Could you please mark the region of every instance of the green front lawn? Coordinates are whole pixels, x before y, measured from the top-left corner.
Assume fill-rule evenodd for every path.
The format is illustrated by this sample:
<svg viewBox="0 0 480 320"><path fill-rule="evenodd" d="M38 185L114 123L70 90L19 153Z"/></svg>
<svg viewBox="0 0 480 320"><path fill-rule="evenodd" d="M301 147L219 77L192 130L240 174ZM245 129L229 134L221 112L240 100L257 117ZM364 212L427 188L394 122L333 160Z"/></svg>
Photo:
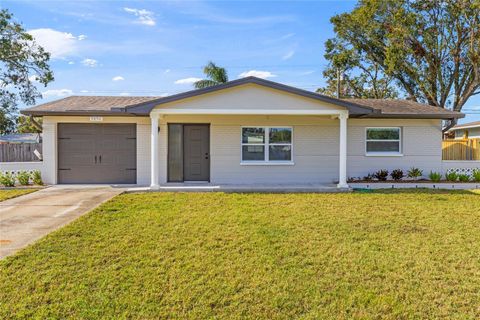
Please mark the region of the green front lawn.
<svg viewBox="0 0 480 320"><path fill-rule="evenodd" d="M47 318L120 319L125 318L148 319L168 318L181 319L336 319L347 318L370 319L406 319L423 318L474 319L480 317L480 195L467 192L385 191L372 193L334 194L288 194L154 193L121 195L61 230L53 233L16 255L0 262L0 318Z"/></svg>
<svg viewBox="0 0 480 320"><path fill-rule="evenodd" d="M8 199L13 198L30 193L31 193L38 190L36 189L10 189L6 190L0 190L0 202Z"/></svg>

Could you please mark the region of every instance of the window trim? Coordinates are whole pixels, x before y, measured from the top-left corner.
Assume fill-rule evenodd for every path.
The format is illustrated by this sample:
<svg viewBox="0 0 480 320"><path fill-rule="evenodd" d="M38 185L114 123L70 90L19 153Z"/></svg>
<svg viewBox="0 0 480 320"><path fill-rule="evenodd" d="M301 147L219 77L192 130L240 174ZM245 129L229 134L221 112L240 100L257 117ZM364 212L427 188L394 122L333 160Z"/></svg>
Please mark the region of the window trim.
<svg viewBox="0 0 480 320"><path fill-rule="evenodd" d="M403 131L402 127L365 127L365 136L364 140L365 148L365 156L376 157L403 157ZM368 129L399 129L399 139L391 140L393 139L368 139ZM385 151L377 152L369 152L367 149L367 145L369 141L380 142L399 142L399 151L395 151L389 152Z"/></svg>
<svg viewBox="0 0 480 320"><path fill-rule="evenodd" d="M294 165L294 148L293 144L294 138L294 133L293 126L286 126L282 125L274 126L260 126L241 126L240 133L240 164L243 165ZM265 142L257 144L250 143L243 143L243 128L263 128L265 132ZM265 160L243 160L243 145L263 145L264 147ZM285 128L291 130L291 143L270 143L270 128ZM290 146L291 150L291 160L269 160L269 147L272 146L283 146L281 145Z"/></svg>

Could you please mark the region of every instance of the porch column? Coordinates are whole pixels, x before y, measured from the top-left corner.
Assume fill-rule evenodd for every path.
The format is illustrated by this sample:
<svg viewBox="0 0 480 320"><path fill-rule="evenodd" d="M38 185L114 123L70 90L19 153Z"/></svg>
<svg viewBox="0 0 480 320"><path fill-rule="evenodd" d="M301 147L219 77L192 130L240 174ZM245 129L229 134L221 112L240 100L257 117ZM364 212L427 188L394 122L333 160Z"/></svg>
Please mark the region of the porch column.
<svg viewBox="0 0 480 320"><path fill-rule="evenodd" d="M151 114L151 186L150 184L151 189L159 189L159 170L158 147L158 115L154 114Z"/></svg>
<svg viewBox="0 0 480 320"><path fill-rule="evenodd" d="M347 179L347 125L348 113L342 113L339 115L340 127L340 132L339 155L339 182L337 186L339 188L348 188Z"/></svg>

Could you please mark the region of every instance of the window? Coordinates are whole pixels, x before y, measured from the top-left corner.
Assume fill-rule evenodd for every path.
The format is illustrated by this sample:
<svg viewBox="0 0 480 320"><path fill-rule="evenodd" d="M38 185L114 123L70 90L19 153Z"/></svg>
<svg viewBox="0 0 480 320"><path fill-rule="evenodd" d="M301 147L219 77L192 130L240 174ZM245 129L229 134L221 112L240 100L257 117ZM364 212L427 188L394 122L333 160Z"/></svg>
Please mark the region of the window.
<svg viewBox="0 0 480 320"><path fill-rule="evenodd" d="M242 162L261 163L267 162L273 163L292 162L292 128L284 127L242 127Z"/></svg>
<svg viewBox="0 0 480 320"><path fill-rule="evenodd" d="M381 155L400 155L401 151L401 129L397 127L391 128L366 128L366 153L372 155L378 154Z"/></svg>

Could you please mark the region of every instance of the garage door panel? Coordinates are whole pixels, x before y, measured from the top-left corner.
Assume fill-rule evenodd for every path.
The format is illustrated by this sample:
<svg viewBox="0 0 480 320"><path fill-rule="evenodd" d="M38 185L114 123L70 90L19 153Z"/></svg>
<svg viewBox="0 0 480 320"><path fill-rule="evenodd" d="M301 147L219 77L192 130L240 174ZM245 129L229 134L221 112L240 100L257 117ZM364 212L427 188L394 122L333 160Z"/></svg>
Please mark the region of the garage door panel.
<svg viewBox="0 0 480 320"><path fill-rule="evenodd" d="M94 136L88 137L90 138L84 137L74 137L66 139L62 139L58 141L58 147L64 151L68 153L73 152L84 152L93 153L95 150L95 140Z"/></svg>
<svg viewBox="0 0 480 320"><path fill-rule="evenodd" d="M71 123L73 124L65 124L61 123L63 124L58 124L58 134L59 138L77 136L87 135L91 135L92 136L96 134L95 126L94 128L93 125L79 124Z"/></svg>
<svg viewBox="0 0 480 320"><path fill-rule="evenodd" d="M132 184L136 183L136 124L58 124L58 179L59 183L127 183Z"/></svg>
<svg viewBox="0 0 480 320"><path fill-rule="evenodd" d="M135 137L136 135L136 127L130 124L110 124L112 125L104 126L102 129L102 133L107 136L109 135L120 136L130 136Z"/></svg>
<svg viewBox="0 0 480 320"><path fill-rule="evenodd" d="M69 168L73 166L91 166L95 165L95 159L93 155L80 153L66 153L64 156L63 161L59 163L59 168L64 168L66 164L68 168Z"/></svg>

